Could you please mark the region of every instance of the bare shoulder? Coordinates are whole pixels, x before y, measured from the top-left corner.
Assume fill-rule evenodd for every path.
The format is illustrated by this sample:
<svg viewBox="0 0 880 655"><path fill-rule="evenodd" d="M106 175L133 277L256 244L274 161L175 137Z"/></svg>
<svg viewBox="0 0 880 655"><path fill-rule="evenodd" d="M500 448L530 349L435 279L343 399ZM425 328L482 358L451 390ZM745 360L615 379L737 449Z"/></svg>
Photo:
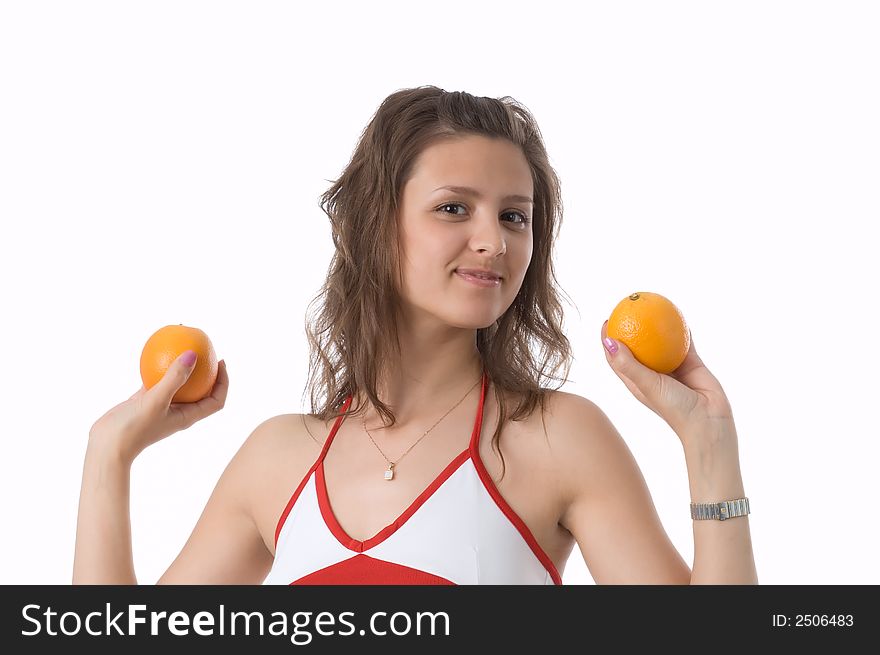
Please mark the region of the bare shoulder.
<svg viewBox="0 0 880 655"><path fill-rule="evenodd" d="M291 477L308 468L320 452L325 435L320 431L318 420L302 414L281 414L264 420L253 431L242 446L239 454L246 462L244 468L251 483L252 494L249 499L253 514L258 514L260 508L272 503L273 482L277 481L285 490Z"/></svg>
<svg viewBox="0 0 880 655"><path fill-rule="evenodd" d="M242 449L249 449L245 474L249 481L247 488L247 509L259 531L267 550L274 556L275 534L279 519L293 491L320 454L329 429L325 431L320 420L312 416L301 414L281 414L265 420L251 434Z"/></svg>
<svg viewBox="0 0 880 655"><path fill-rule="evenodd" d="M594 419L602 412L593 402L579 395L554 389L543 389L545 396L543 408L539 402L529 415L522 420L529 426L529 434L540 435L542 441L546 442L546 436L550 437L550 448L559 450L573 439L582 439L581 430L574 429L587 415ZM509 407L515 406L514 398L504 394Z"/></svg>
<svg viewBox="0 0 880 655"><path fill-rule="evenodd" d="M595 433L585 428L596 427L601 424L607 426L610 422L607 416L597 404L587 398L577 394L561 391L554 391L548 394L547 412L548 420L551 420L556 428L555 437L560 447L583 445L585 440L596 437Z"/></svg>
<svg viewBox="0 0 880 655"><path fill-rule="evenodd" d="M620 434L607 415L595 402L578 394L558 391L550 395L548 415L548 430L551 436L550 446L555 467L568 501L572 500L574 495L584 493L585 489L598 493L603 487L603 479L614 474L612 466L623 464L627 466L634 464L630 451Z"/></svg>
<svg viewBox="0 0 880 655"><path fill-rule="evenodd" d="M644 477L629 447L606 413L592 401L576 394L556 394L552 416L551 445L553 466L559 482L563 508L560 523L574 536L594 580L599 584L688 584L691 572L670 540L661 522Z"/></svg>
<svg viewBox="0 0 880 655"><path fill-rule="evenodd" d="M302 414L281 414L269 418L260 423L248 437L248 443L255 452L260 452L266 450L273 451L279 447L300 447L306 444L306 440L313 441L310 437L311 432L314 432L314 426L318 420Z"/></svg>
<svg viewBox="0 0 880 655"><path fill-rule="evenodd" d="M273 417L262 422L253 429L226 466L189 538L178 555L159 580L157 584L260 584L271 567L273 552L267 539L267 529L259 513L260 503L266 500L266 490L272 488L272 484L266 482L274 476L277 465L295 451L288 445L298 442L297 435L287 427L294 422L285 417Z"/></svg>
<svg viewBox="0 0 880 655"><path fill-rule="evenodd" d="M323 422L316 417L305 414L292 413L273 416L260 423L249 436L242 447L259 460L267 456L273 459L282 454L300 454L309 457L319 452L329 432L332 422Z"/></svg>
<svg viewBox="0 0 880 655"><path fill-rule="evenodd" d="M266 419L257 425L243 442L230 464L238 464L233 470L247 480L243 485L250 489L258 489L261 485L254 485L253 481L266 473L267 469L272 467L274 463L287 459L302 447L305 432L298 415L283 414Z"/></svg>

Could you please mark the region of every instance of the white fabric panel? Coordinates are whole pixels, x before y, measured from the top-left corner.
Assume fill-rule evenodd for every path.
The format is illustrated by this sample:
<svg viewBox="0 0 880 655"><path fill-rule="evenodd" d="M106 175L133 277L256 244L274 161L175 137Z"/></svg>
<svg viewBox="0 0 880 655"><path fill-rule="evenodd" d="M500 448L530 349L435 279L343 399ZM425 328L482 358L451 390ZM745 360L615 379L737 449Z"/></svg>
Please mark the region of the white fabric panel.
<svg viewBox="0 0 880 655"><path fill-rule="evenodd" d="M443 577L457 584L553 584L553 579L518 530L498 506L481 481L472 461L469 457L415 512L407 521L381 543L364 551L366 555ZM318 503L314 470L286 520L279 535L275 563L263 584L288 584L308 574L355 556L356 552L342 545L326 525Z"/></svg>

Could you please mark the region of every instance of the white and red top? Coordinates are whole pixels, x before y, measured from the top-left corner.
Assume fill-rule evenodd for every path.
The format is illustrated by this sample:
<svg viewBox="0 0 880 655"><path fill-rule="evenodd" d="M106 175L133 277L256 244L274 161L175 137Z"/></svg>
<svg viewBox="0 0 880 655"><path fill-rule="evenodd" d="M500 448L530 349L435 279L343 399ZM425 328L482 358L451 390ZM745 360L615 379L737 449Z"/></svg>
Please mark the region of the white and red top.
<svg viewBox="0 0 880 655"><path fill-rule="evenodd" d="M358 541L347 535L335 517L328 497L324 474L324 458L352 400L352 395L348 396L318 458L293 493L279 519L275 534L276 553L273 565L263 584L457 584L563 584L558 571L525 524L501 496L480 458L479 447L487 376L484 371L478 409L469 446L454 459L396 520L366 541Z"/></svg>

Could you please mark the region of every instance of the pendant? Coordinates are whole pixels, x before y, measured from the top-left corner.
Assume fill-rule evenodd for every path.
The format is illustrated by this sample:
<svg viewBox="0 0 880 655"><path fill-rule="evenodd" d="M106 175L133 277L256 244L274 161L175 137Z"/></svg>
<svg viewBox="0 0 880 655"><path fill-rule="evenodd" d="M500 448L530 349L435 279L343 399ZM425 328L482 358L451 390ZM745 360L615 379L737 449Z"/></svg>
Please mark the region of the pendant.
<svg viewBox="0 0 880 655"><path fill-rule="evenodd" d="M389 481L393 479L394 474L393 469L394 464L390 464L388 468L385 472L384 475L384 479Z"/></svg>

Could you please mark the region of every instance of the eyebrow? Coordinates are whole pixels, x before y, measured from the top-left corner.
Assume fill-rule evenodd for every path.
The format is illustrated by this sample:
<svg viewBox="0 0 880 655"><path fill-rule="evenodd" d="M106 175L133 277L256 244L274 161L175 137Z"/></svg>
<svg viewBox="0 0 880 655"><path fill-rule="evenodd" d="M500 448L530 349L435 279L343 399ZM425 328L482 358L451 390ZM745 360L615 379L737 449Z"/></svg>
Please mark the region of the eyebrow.
<svg viewBox="0 0 880 655"><path fill-rule="evenodd" d="M441 190L447 190L464 195L468 195L479 199L483 198L483 194L472 187L447 185L436 188L434 192ZM534 204L532 198L522 195L513 194L507 196L502 199L504 202L511 201L530 203Z"/></svg>

